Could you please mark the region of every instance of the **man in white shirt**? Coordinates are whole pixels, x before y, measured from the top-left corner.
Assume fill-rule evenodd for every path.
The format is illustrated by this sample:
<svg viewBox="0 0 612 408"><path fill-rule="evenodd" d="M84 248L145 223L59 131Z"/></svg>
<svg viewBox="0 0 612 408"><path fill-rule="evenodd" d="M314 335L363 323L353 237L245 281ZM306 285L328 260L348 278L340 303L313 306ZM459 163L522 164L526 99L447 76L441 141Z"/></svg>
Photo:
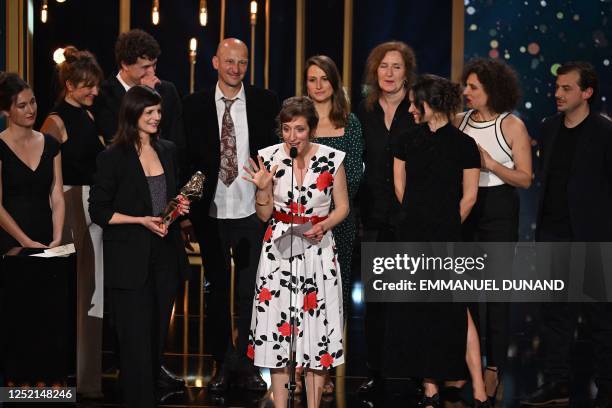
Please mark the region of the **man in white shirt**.
<svg viewBox="0 0 612 408"><path fill-rule="evenodd" d="M242 374L240 384L252 391L266 390L266 385L258 371L246 357L246 353L254 292L255 280L265 226L255 215L255 187L241 177L249 157L256 158L258 150L279 142L275 132L275 120L279 110L278 98L272 92L246 85L242 82L248 66L248 49L242 41L229 37L220 43L211 63L218 73L218 81L214 88L201 91L188 96L183 102L188 157L191 171L200 170L206 175L204 197L192 206L190 217L200 245L207 281L211 283L210 293L207 297L207 347L216 361L215 375L209 384L210 391L224 392L239 370ZM232 342L230 307L230 279L231 257L234 261L236 282L237 340ZM194 233L188 222L182 222L183 230L189 235Z"/></svg>

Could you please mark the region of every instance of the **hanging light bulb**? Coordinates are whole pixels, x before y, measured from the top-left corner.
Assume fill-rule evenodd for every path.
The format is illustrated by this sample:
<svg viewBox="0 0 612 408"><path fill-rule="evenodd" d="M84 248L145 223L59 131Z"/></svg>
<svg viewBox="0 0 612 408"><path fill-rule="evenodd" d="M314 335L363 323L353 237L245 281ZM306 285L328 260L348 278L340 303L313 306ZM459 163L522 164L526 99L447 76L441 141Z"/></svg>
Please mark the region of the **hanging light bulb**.
<svg viewBox="0 0 612 408"><path fill-rule="evenodd" d="M58 4L59 3L63 3L67 0L56 0Z"/></svg>
<svg viewBox="0 0 612 408"><path fill-rule="evenodd" d="M64 52L64 48L58 48L53 52L53 56L52 57L55 63L58 65L64 62L65 60Z"/></svg>
<svg viewBox="0 0 612 408"><path fill-rule="evenodd" d="M46 23L48 18L48 0L43 0L41 11L41 21L42 23Z"/></svg>
<svg viewBox="0 0 612 408"><path fill-rule="evenodd" d="M152 21L153 25L158 25L159 23L160 18L159 11L159 0L155 0L153 1L152 16Z"/></svg>
<svg viewBox="0 0 612 408"><path fill-rule="evenodd" d="M197 50L197 40L195 37L190 39L189 44L189 56L190 68L189 93L193 93L195 88L195 69Z"/></svg>
<svg viewBox="0 0 612 408"><path fill-rule="evenodd" d="M257 12L257 6L258 8L257 2L253 0L253 1L250 2L250 10L251 24L255 24L256 20Z"/></svg>
<svg viewBox="0 0 612 408"><path fill-rule="evenodd" d="M207 7L206 0L200 0L200 8L199 21L201 26L206 26L207 24L207 16L208 18L207 11Z"/></svg>

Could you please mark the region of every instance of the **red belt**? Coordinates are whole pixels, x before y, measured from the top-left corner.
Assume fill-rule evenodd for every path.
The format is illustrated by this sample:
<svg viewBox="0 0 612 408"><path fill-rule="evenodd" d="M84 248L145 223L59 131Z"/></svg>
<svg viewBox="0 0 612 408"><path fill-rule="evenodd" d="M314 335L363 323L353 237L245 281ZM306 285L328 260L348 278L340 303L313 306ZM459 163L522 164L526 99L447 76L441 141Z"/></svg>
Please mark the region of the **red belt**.
<svg viewBox="0 0 612 408"><path fill-rule="evenodd" d="M273 218L281 222L292 224L290 223L297 224L305 224L311 221L313 225L318 223L327 219L327 216L299 216L294 214L292 218L291 214L279 212L277 211L273 211Z"/></svg>

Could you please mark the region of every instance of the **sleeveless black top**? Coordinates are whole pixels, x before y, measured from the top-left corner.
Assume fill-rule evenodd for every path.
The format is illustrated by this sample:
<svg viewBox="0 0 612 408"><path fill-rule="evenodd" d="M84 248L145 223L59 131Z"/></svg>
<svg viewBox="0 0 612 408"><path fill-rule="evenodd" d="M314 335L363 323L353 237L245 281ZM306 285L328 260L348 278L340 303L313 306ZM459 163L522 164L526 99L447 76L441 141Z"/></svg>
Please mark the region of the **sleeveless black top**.
<svg viewBox="0 0 612 408"><path fill-rule="evenodd" d="M98 133L94 122L84 107L76 107L63 100L52 109L52 114L56 114L61 118L64 123L68 137L66 142L61 145L62 159L62 167L63 181L65 185L93 185L93 176L96 170L96 158L99 153L104 150L104 146L98 137Z"/></svg>

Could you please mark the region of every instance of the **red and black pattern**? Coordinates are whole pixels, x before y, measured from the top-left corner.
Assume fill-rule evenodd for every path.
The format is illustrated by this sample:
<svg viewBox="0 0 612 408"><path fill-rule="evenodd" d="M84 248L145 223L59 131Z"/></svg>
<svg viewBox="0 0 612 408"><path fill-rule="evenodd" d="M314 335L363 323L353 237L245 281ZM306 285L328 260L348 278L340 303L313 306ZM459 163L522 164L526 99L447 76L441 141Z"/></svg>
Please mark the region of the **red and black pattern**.
<svg viewBox="0 0 612 408"><path fill-rule="evenodd" d="M272 218L265 234L256 283L254 304L247 356L254 360L256 366L275 368L286 366L288 362L290 334L294 333L297 361L298 366L317 369L326 369L344 363L342 331L343 326L341 281L336 248L331 230L327 232L319 244L307 246L305 253L283 260L273 241L289 229L289 225ZM276 145L260 151L264 165L268 169L278 165L274 178L274 210L283 213L304 216L327 216L330 210L334 180L338 169L344 157L343 152L321 145L309 162L309 168L305 176L303 185L291 187L291 161L283 145ZM290 292L294 303L289 304ZM293 275L290 270L291 260L293 264Z"/></svg>

